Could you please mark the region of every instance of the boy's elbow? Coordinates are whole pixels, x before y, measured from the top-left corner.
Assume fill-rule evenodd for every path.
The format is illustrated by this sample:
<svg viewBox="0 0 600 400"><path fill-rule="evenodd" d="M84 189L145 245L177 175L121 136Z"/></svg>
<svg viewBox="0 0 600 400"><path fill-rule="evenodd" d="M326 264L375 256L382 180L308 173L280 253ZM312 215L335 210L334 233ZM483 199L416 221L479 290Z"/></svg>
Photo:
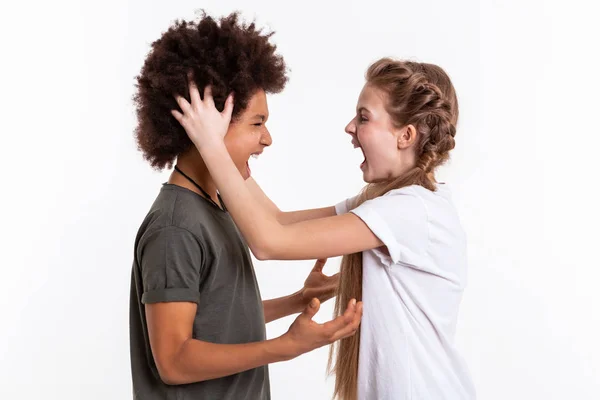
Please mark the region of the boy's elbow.
<svg viewBox="0 0 600 400"><path fill-rule="evenodd" d="M207 379L199 376L195 379L191 379L184 374L174 368L158 368L159 375L162 382L167 385L172 386L182 385L187 384L201 382Z"/></svg>
<svg viewBox="0 0 600 400"><path fill-rule="evenodd" d="M189 373L186 374L185 371L180 368L174 360L165 360L155 359L158 372L161 380L164 384L173 386L187 384L200 381L200 377L196 377L196 380L192 380Z"/></svg>
<svg viewBox="0 0 600 400"><path fill-rule="evenodd" d="M157 367L160 378L165 385L181 385L186 383L179 372L172 366L169 366L157 364Z"/></svg>

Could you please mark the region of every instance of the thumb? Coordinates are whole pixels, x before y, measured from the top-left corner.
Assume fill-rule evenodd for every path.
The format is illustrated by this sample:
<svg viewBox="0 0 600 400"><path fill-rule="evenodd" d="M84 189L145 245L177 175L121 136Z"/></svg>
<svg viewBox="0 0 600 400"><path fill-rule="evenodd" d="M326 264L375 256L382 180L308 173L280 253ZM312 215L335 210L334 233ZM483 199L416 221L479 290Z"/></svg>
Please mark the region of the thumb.
<svg viewBox="0 0 600 400"><path fill-rule="evenodd" d="M318 299L317 298L313 298L309 304L306 307L303 313L303 315L304 315L310 319L312 319L317 312L319 311L320 307L320 303Z"/></svg>
<svg viewBox="0 0 600 400"><path fill-rule="evenodd" d="M231 119L232 114L234 106L234 95L232 92L227 98L225 102L224 108L221 114L228 120L230 121Z"/></svg>
<svg viewBox="0 0 600 400"><path fill-rule="evenodd" d="M315 264L313 268L313 271L320 272L322 272L324 266L327 261L326 257L325 259L318 259Z"/></svg>

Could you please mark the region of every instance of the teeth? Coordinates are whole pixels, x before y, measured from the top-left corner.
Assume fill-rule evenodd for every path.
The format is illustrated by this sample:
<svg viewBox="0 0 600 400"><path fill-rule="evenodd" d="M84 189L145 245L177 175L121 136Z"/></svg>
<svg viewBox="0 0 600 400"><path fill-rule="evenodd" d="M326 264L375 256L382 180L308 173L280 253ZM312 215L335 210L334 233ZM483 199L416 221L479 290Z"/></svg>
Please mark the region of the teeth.
<svg viewBox="0 0 600 400"><path fill-rule="evenodd" d="M252 156L250 157L257 159L259 156L259 154L255 153L250 155Z"/></svg>

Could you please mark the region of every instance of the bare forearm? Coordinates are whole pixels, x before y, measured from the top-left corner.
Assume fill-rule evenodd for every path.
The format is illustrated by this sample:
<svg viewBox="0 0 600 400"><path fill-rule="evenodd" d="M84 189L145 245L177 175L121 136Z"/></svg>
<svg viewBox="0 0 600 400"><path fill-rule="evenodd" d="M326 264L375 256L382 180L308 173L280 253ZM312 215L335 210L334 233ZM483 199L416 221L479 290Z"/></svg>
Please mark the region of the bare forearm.
<svg viewBox="0 0 600 400"><path fill-rule="evenodd" d="M256 201L260 202L261 207L268 211L270 215L276 216L278 218L280 214L283 214L274 202L266 195L262 189L254 179L250 176L245 182L246 187L250 193Z"/></svg>
<svg viewBox="0 0 600 400"><path fill-rule="evenodd" d="M337 215L336 214L334 205L329 207L296 211L288 212L280 212L277 217L278 222L283 225L287 225L295 223L313 219L324 218Z"/></svg>
<svg viewBox="0 0 600 400"><path fill-rule="evenodd" d="M247 241L249 246L258 258L262 258L260 252L266 246L269 236L276 235L278 230L281 226L276 217L264 204L253 196L231 159L224 144L199 151L208 167L221 195L224 199L230 213Z"/></svg>
<svg viewBox="0 0 600 400"><path fill-rule="evenodd" d="M300 292L295 293L287 296L263 301L265 324L292 314L301 312L304 306Z"/></svg>
<svg viewBox="0 0 600 400"><path fill-rule="evenodd" d="M287 212L281 211L265 193L255 180L252 177L246 180L246 186L254 198L261 203L261 206L265 209L269 211L270 215L275 216L278 222L282 225L287 225L307 220L328 217L336 215L335 207L332 206L328 207Z"/></svg>
<svg viewBox="0 0 600 400"><path fill-rule="evenodd" d="M274 339L260 342L241 344L216 344L189 338L182 346L170 369L170 373L162 379L169 384L184 384L203 381L227 376L272 363L288 360L295 357L294 352L286 342L281 337Z"/></svg>

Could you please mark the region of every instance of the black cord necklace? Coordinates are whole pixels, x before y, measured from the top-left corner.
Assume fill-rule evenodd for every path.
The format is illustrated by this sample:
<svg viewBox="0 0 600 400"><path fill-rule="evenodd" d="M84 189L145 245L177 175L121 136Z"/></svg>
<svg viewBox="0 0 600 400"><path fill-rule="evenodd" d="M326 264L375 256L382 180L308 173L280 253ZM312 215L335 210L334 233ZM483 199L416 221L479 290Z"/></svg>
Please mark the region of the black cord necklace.
<svg viewBox="0 0 600 400"><path fill-rule="evenodd" d="M197 187L204 197L216 207L223 210L223 211L227 211L227 210L220 195L217 192L217 196L221 205L220 207L203 188L196 182L190 177L187 175L176 165L174 168L176 171L184 177L195 186Z"/></svg>

